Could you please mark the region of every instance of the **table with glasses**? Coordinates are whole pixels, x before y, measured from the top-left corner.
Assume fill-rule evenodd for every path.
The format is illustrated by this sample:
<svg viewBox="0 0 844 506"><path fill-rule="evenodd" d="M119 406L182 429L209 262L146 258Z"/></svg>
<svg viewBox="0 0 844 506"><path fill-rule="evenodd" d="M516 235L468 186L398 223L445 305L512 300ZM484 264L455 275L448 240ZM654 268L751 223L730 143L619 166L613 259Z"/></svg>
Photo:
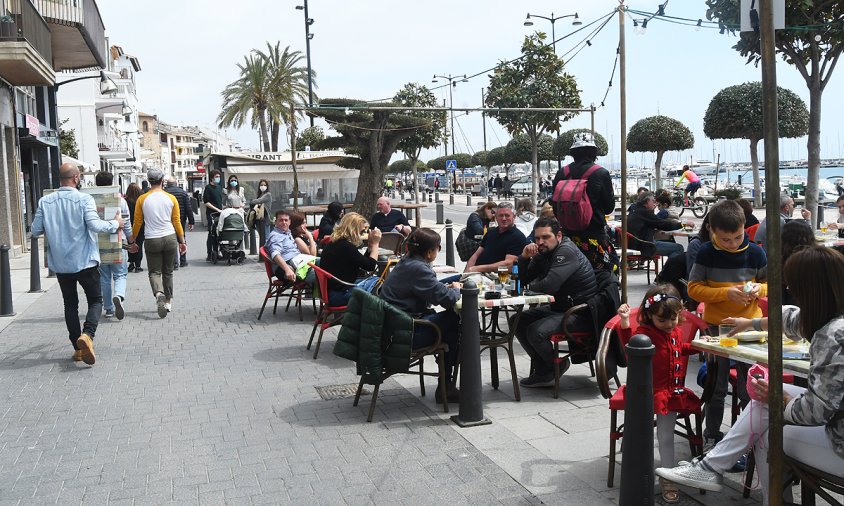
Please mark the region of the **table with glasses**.
<svg viewBox="0 0 844 506"><path fill-rule="evenodd" d="M487 298L492 292L482 292L478 296L478 308L480 312L480 351L489 350L490 358L492 386L497 390L499 386L499 376L497 352L500 347L507 353L510 365L515 401L521 401L518 377L516 369L513 348L513 343L519 319L525 307L533 305L550 303L554 301L554 296L542 294L529 294L518 296L512 296L505 294L501 294L500 298ZM454 309L459 312L462 307L462 299L458 301ZM503 324L499 318L502 312L506 315Z"/></svg>
<svg viewBox="0 0 844 506"><path fill-rule="evenodd" d="M743 333L737 334L739 341L738 346L721 346L719 337L701 336L691 342L691 347L696 350L750 364L759 363L767 366L769 360L767 342L757 340L747 341L742 340ZM805 341L797 342L785 338L783 342L783 370L804 378L808 377L809 372L808 345ZM744 333L744 335L761 334L767 333ZM806 358L784 358L798 356Z"/></svg>
<svg viewBox="0 0 844 506"><path fill-rule="evenodd" d="M815 231L815 238L819 244L828 247L840 246L844 246L844 238L840 237L837 230L827 230L825 233L822 229Z"/></svg>

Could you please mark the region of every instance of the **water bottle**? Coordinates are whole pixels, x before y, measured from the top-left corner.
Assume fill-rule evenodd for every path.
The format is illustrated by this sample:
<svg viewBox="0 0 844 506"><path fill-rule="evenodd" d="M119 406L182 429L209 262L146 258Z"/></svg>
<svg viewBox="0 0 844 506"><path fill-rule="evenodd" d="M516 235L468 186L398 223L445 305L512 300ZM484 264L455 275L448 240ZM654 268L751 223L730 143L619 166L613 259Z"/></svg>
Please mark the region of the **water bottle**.
<svg viewBox="0 0 844 506"><path fill-rule="evenodd" d="M521 285L519 275L518 263L514 263L512 269L511 278L513 285L512 295L517 296L521 295Z"/></svg>

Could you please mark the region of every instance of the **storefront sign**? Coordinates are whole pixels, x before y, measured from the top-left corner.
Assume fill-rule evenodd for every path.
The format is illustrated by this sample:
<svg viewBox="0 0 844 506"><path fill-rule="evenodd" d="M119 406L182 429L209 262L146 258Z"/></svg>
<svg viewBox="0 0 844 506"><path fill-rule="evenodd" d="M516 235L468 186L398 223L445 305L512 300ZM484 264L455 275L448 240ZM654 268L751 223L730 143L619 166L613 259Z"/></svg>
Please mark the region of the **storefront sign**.
<svg viewBox="0 0 844 506"><path fill-rule="evenodd" d="M31 136L38 137L39 133L39 122L38 118L30 115L25 115L26 128L27 128Z"/></svg>

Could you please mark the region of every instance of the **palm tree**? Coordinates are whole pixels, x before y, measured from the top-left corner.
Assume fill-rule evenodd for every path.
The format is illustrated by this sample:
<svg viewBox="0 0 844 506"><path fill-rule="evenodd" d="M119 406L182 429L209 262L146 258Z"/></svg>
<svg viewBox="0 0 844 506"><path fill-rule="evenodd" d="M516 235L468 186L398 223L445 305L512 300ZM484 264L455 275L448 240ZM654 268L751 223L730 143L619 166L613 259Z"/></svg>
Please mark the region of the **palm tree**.
<svg viewBox="0 0 844 506"><path fill-rule="evenodd" d="M240 78L226 86L222 93L223 101L222 109L217 119L221 128L232 126L239 129L249 118L250 126L259 129L264 150L269 151L270 147L267 130L266 113L270 102L269 91L270 74L268 70L269 64L264 58L256 55L248 55L243 58L245 63L237 65L240 70Z"/></svg>
<svg viewBox="0 0 844 506"><path fill-rule="evenodd" d="M293 103L307 103L308 95L308 74L307 67L300 64L304 58L300 51L290 51L289 45L282 52L278 41L274 47L268 41L266 53L259 50L253 50L253 53L259 56L267 62L269 71L271 75L268 92L269 98L267 113L270 126L270 134L273 152L278 149L279 128L280 124L289 125L289 119L287 112ZM311 71L312 85L315 87L316 72Z"/></svg>

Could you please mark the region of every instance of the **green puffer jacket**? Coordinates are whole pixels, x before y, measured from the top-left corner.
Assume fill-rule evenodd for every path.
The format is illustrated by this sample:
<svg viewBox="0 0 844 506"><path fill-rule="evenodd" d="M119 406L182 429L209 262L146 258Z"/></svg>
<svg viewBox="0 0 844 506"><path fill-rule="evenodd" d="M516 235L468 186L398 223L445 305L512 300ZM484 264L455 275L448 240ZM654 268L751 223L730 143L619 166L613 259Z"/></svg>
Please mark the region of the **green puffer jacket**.
<svg viewBox="0 0 844 506"><path fill-rule="evenodd" d="M361 289L355 289L348 304L333 354L356 362L358 375L362 376L365 384L377 385L392 374L408 371L409 367L414 327L412 317L379 298Z"/></svg>

